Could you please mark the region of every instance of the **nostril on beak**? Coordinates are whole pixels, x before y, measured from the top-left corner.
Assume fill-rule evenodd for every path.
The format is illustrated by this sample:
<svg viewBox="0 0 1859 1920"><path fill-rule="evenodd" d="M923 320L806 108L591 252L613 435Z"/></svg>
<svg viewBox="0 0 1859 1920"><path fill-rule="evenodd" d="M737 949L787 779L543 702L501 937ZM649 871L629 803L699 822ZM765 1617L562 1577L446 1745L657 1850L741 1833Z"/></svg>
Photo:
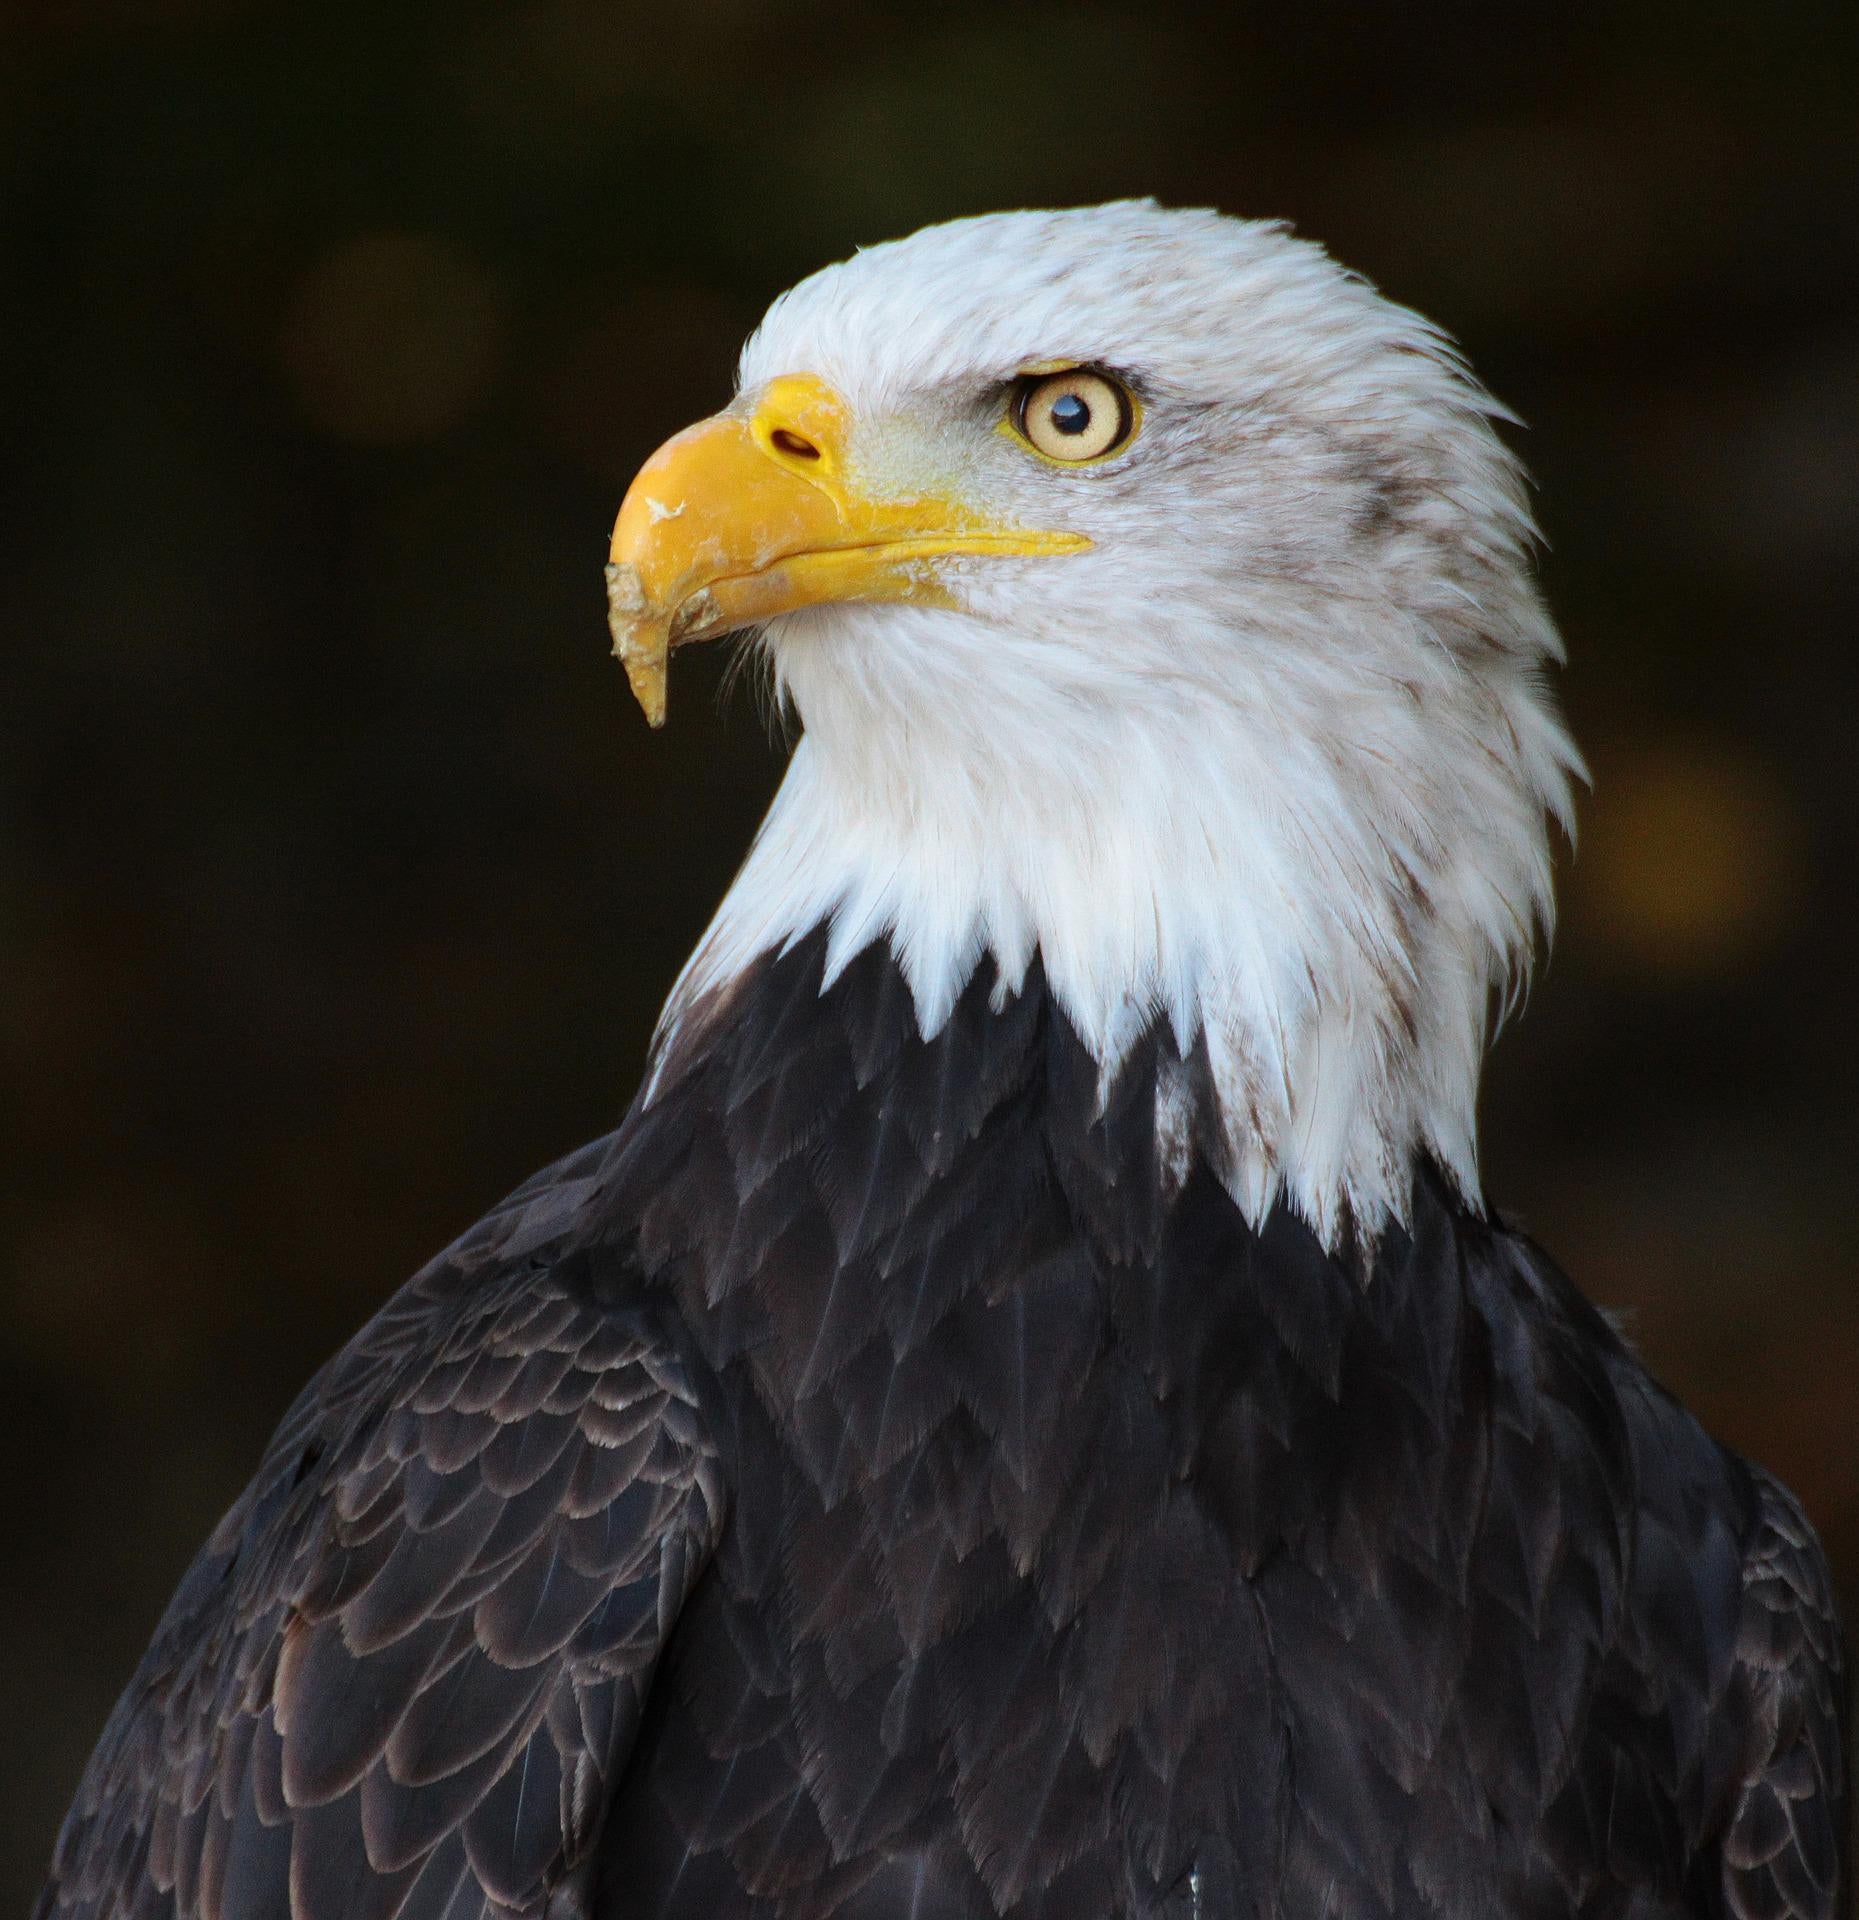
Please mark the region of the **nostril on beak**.
<svg viewBox="0 0 1859 1920"><path fill-rule="evenodd" d="M776 450L795 458L812 461L821 458L820 449L811 441L802 435L785 428L776 428L769 435L770 443Z"/></svg>

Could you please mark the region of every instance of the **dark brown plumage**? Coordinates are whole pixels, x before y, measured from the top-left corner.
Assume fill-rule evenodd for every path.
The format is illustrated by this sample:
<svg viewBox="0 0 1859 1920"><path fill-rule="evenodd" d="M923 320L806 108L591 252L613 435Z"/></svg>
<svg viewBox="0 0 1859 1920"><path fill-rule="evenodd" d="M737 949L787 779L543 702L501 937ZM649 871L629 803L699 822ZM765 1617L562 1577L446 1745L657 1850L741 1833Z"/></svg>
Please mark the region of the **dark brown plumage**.
<svg viewBox="0 0 1859 1920"><path fill-rule="evenodd" d="M431 1920L504 1911L627 1920L956 1920L956 1916L1551 1915L1827 1920L1838 1911L1843 1796L1840 1645L1820 1552L1790 1496L1709 1439L1527 1240L1466 1210L1422 1167L1408 1229L1334 1257L1283 1208L1253 1232L1205 1164L1178 1183L1155 1160L1156 1033L1135 1047L1101 1114L1095 1067L1034 972L997 1010L986 962L933 1042L882 944L821 995L821 936L757 968L686 1027L650 1107L519 1192L413 1282L308 1388L179 1593L99 1746L61 1839L40 1920Z"/></svg>

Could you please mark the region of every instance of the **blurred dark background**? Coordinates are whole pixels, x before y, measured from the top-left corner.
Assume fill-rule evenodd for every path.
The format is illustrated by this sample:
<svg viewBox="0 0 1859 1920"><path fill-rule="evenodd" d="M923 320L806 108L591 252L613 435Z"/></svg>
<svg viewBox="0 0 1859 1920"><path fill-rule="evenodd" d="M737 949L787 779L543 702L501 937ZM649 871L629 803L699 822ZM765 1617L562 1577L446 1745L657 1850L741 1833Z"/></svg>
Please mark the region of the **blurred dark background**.
<svg viewBox="0 0 1859 1920"><path fill-rule="evenodd" d="M750 701L719 710L720 659L681 658L669 733L649 736L606 650L599 565L627 476L659 437L726 398L736 346L769 295L849 247L962 211L1141 192L1288 218L1461 336L1484 376L1523 416L1548 539L1547 582L1573 650L1565 694L1596 771L1553 963L1495 1057L1486 1106L1489 1180L1720 1433L1791 1479L1859 1592L1859 1140L1853 889L1859 845L1859 10L1848 4L994 7L728 1L5 0L0 39L0 1393L8 1430L0 1479L0 1907L22 1910L86 1753L172 1585L305 1375L398 1281L521 1175L620 1116L660 998L736 863L779 770Z"/></svg>

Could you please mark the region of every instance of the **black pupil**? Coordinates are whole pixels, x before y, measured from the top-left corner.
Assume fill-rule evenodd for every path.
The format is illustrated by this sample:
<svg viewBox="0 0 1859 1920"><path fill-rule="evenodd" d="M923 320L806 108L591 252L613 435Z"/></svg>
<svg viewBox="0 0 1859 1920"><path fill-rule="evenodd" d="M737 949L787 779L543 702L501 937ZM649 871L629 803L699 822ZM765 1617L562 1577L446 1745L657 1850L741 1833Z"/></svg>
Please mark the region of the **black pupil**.
<svg viewBox="0 0 1859 1920"><path fill-rule="evenodd" d="M1049 416L1052 425L1060 434L1071 435L1083 433L1091 424L1092 414L1089 404L1075 392L1068 392L1059 396L1051 405Z"/></svg>

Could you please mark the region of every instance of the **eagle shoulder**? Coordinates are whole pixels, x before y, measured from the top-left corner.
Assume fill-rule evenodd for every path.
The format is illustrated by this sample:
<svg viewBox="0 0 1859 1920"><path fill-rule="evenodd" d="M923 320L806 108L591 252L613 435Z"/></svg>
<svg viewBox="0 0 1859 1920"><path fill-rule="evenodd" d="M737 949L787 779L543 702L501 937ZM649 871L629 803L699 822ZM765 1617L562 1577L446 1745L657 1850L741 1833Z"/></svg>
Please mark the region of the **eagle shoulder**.
<svg viewBox="0 0 1859 1920"><path fill-rule="evenodd" d="M571 1911L666 1634L719 1536L725 1499L679 1344L646 1304L601 1304L573 1236L600 1181L597 1147L534 1179L405 1287L315 1379L286 1416L255 1477L191 1568L105 1731L60 1837L38 1919L360 1920Z"/></svg>
<svg viewBox="0 0 1859 1920"><path fill-rule="evenodd" d="M1750 1467L1757 1505L1745 1553L1728 1722L1741 1732L1742 1750L1720 1843L1723 1907L1730 1920L1829 1920L1841 1910L1846 1884L1845 1661L1830 1573L1812 1526L1790 1490L1760 1468Z"/></svg>

